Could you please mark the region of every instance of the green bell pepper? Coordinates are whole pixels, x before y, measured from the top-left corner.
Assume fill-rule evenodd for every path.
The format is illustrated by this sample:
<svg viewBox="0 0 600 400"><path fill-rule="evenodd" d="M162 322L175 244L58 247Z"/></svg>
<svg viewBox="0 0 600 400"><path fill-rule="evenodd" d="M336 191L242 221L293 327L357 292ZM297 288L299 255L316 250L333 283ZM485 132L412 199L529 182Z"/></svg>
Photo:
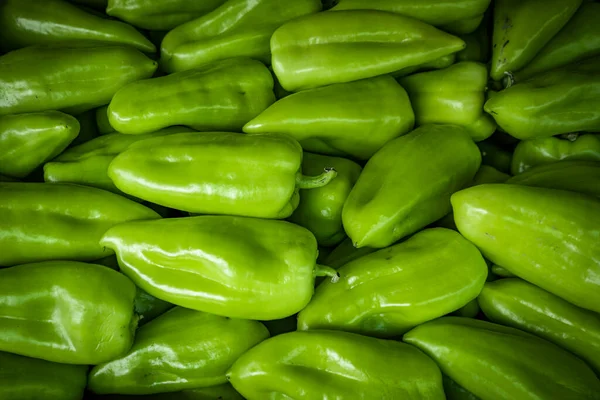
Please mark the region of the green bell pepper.
<svg viewBox="0 0 600 400"><path fill-rule="evenodd" d="M350 157L366 161L387 142L412 130L415 118L408 95L404 89L390 76L381 76L347 83L342 83L296 93L279 100L244 125L243 131L247 133L262 133L275 132L288 134L297 139L305 150L325 154Z"/></svg>
<svg viewBox="0 0 600 400"><path fill-rule="evenodd" d="M400 79L400 83L407 91L415 113L417 126L433 123L446 124L453 124L466 127L474 141L481 141L492 135L496 129L496 124L489 114L484 113L483 108L488 77L486 67L482 64L474 62L460 62L447 68L439 70L414 74Z"/></svg>
<svg viewBox="0 0 600 400"><path fill-rule="evenodd" d="M110 124L108 117L108 105L106 105L96 109L96 123L99 134L100 135L111 133L116 131Z"/></svg>
<svg viewBox="0 0 600 400"><path fill-rule="evenodd" d="M120 356L129 350L133 342L137 321L134 311L135 286L126 276L104 266L71 261L48 261L31 264L25 264L0 270L0 329L3 333L0 337L0 350L60 363L73 364L98 364Z"/></svg>
<svg viewBox="0 0 600 400"><path fill-rule="evenodd" d="M130 220L159 218L158 214L148 208L120 196L94 188L69 184L19 183L0 183L0 249L0 266L9 266L26 263L49 260L65 260L92 261L114 253L99 244L100 237L113 225Z"/></svg>
<svg viewBox="0 0 600 400"><path fill-rule="evenodd" d="M383 248L439 219L450 212L450 195L468 184L472 180L480 165L481 155L466 129L462 127L451 125L424 125L406 135L388 142L369 160L345 203L342 214L343 226L356 247L368 247Z"/></svg>
<svg viewBox="0 0 600 400"><path fill-rule="evenodd" d="M270 333L270 336L276 336L282 334L291 332L296 331L297 323L297 313L288 317L280 319L275 320L261 321L266 326Z"/></svg>
<svg viewBox="0 0 600 400"><path fill-rule="evenodd" d="M299 205L289 219L291 221L310 230L315 236L319 245L324 246L334 246L340 243L346 236L342 223L342 210L349 193L360 175L362 168L353 161L337 157L331 157L308 153L303 153L302 172L311 175L317 175L327 168L334 168L337 173L336 178L324 187L300 192L300 198Z"/></svg>
<svg viewBox="0 0 600 400"><path fill-rule="evenodd" d="M493 264L491 267L491 272L495 275L500 276L498 277L509 278L517 276L499 265Z"/></svg>
<svg viewBox="0 0 600 400"><path fill-rule="evenodd" d="M317 177L308 177L301 174L302 149L298 143L289 136L274 134L243 134L220 132L210 132L200 133L192 132L147 139L130 145L128 149L117 156L109 165L108 174L118 189L130 195L161 205L193 213L238 215L265 218L288 218L299 204L299 189L323 187L337 175L334 169L328 169Z"/></svg>
<svg viewBox="0 0 600 400"><path fill-rule="evenodd" d="M89 389L95 393L146 394L159 393L219 385L228 382L225 373L238 357L254 346L269 337L269 332L260 322L240 319L232 319L211 314L178 307L167 312L138 330L134 343L130 351L121 357L96 366L90 372L88 384Z"/></svg>
<svg viewBox="0 0 600 400"><path fill-rule="evenodd" d="M26 357L0 351L0 398L8 400L34 400L38 399L51 400L79 400L83 398L84 391L86 384L87 366L61 364L49 362L44 360Z"/></svg>
<svg viewBox="0 0 600 400"><path fill-rule="evenodd" d="M0 116L0 173L19 178L27 176L36 168L61 153L77 136L81 126L75 117L56 111L46 111L46 112Z"/></svg>
<svg viewBox="0 0 600 400"><path fill-rule="evenodd" d="M242 355L233 365L227 373L228 380L247 400L280 399L396 399L433 400L444 399L441 373L437 366L418 349L396 341L377 339L346 332L324 331L289 332L266 340Z"/></svg>
<svg viewBox="0 0 600 400"><path fill-rule="evenodd" d="M509 179L506 183L573 191L590 195L600 197L600 163L589 161L561 161L556 163L541 165L537 166Z"/></svg>
<svg viewBox="0 0 600 400"><path fill-rule="evenodd" d="M495 0L494 11L492 57L490 74L492 79L498 81L502 79L506 73L516 71L526 66L563 27L575 13L581 4L583 0L549 0L545 1L533 0Z"/></svg>
<svg viewBox="0 0 600 400"><path fill-rule="evenodd" d="M594 56L600 56L600 15L600 4L591 2L582 4L576 13L562 29L559 33L554 36L542 50L538 53L536 57L523 68L514 74L514 79L517 81L525 80L537 74L570 64Z"/></svg>
<svg viewBox="0 0 600 400"><path fill-rule="evenodd" d="M258 115L275 101L273 90L273 80L267 68L259 61L241 58L218 61L193 70L176 73L167 76L133 82L123 87L115 95L108 106L108 118L111 126L118 132L129 134L141 134L151 132L174 125L186 125L198 130L208 131L213 130L240 131L245 123Z"/></svg>
<svg viewBox="0 0 600 400"><path fill-rule="evenodd" d="M353 260L374 252L378 250L368 247L355 248L350 238L346 238L328 254L323 263L323 264L331 267L337 269Z"/></svg>
<svg viewBox="0 0 600 400"><path fill-rule="evenodd" d="M200 1L178 0L109 0L105 11L108 15L118 18L140 28L158 31L168 31L182 24L200 17L212 11L223 4L226 0L206 0Z"/></svg>
<svg viewBox="0 0 600 400"><path fill-rule="evenodd" d="M501 91L489 98L484 106L485 111L492 115L500 128L515 138L523 140L541 137L545 137L579 131L600 132L600 62L595 68L588 66L579 67L574 65L546 72Z"/></svg>
<svg viewBox="0 0 600 400"><path fill-rule="evenodd" d="M462 307L455 311L450 314L453 315L470 318L474 318L479 314L480 310L479 304L478 304L476 299L474 299Z"/></svg>
<svg viewBox="0 0 600 400"><path fill-rule="evenodd" d="M135 284L153 296L180 306L230 317L263 320L281 319L300 311L310 300L314 291L314 279L316 275L329 275L336 279L337 275L333 269L316 265L317 244L313 235L303 227L283 221L227 216L199 216L127 223L118 225L108 230L99 243L116 251L122 272L133 280ZM168 231L168 236L161 234Z"/></svg>
<svg viewBox="0 0 600 400"><path fill-rule="evenodd" d="M380 0L334 0L335 6L330 10L334 11L341 10L371 9L392 12L416 19L435 26L445 30L448 28L453 29L465 30L465 22L471 19L479 19L479 21L490 4L490 0ZM478 21L472 29L474 30L479 24Z"/></svg>
<svg viewBox="0 0 600 400"><path fill-rule="evenodd" d="M156 51L155 46L145 37L133 27L120 21L104 19L89 13L74 5L64 0L4 0L0 5L0 46L6 50L11 50L33 45L49 44L54 45L63 45L78 41L84 41L91 44L116 44L132 46L142 51L152 53Z"/></svg>
<svg viewBox="0 0 600 400"><path fill-rule="evenodd" d="M503 183L510 179L510 175L504 173L499 171L491 166L485 165L481 165L479 169L475 175L472 182L470 186L474 186L483 184L488 183Z"/></svg>
<svg viewBox="0 0 600 400"><path fill-rule="evenodd" d="M151 133L140 135L128 135L117 133L110 133L96 138L78 146L70 148L51 161L44 165L44 181L54 183L61 182L81 184L107 190L119 194L123 194L114 184L108 175L108 168L113 159L128 148L132 144L149 138L158 137L184 132L191 132L192 130L186 127L174 126Z"/></svg>
<svg viewBox="0 0 600 400"><path fill-rule="evenodd" d="M153 320L167 311L174 307L174 305L165 301L159 299L149 294L138 287L136 287L136 295L134 301L134 308L135 312L139 317L138 326L140 327Z"/></svg>
<svg viewBox="0 0 600 400"><path fill-rule="evenodd" d="M468 34L473 32L481 25L484 18L484 14L482 13L469 18L464 19L453 22L440 26L440 29L458 35L463 35Z"/></svg>
<svg viewBox="0 0 600 400"><path fill-rule="evenodd" d="M460 37L465 43L467 48L455 54L457 61L472 61L487 64L490 59L490 40L491 42L488 31L488 25L484 21L477 29L476 31L465 35L461 35Z"/></svg>
<svg viewBox="0 0 600 400"><path fill-rule="evenodd" d="M166 35L161 45L161 67L169 73L187 70L215 61L235 57L250 57L268 64L270 57L269 41L274 31L285 22L300 16L319 12L322 7L320 0L296 0L292 2L282 2L278 0L228 0L209 14L186 23L175 28Z"/></svg>
<svg viewBox="0 0 600 400"><path fill-rule="evenodd" d="M177 392L167 392L140 396L132 395L120 395L116 394L108 395L95 395L92 393L84 399L86 400L140 400L143 396L143 400L223 400L245 400L229 383L224 384L195 389L185 390Z"/></svg>
<svg viewBox="0 0 600 400"><path fill-rule="evenodd" d="M464 388L447 376L443 374L443 381L444 391L446 395L446 400L480 400L480 398L475 395Z"/></svg>
<svg viewBox="0 0 600 400"><path fill-rule="evenodd" d="M453 64L456 60L456 53L452 53L438 58L432 61L419 65L403 68L397 71L392 72L390 75L396 79L405 76L409 75L416 72L422 72L440 69L446 68Z"/></svg>
<svg viewBox="0 0 600 400"><path fill-rule="evenodd" d="M600 243L597 238L600 233L600 200L583 194L552 189L506 184L485 184L466 189L454 194L451 199L457 227L462 235L476 245L486 258L518 276L579 306L600 313Z"/></svg>
<svg viewBox="0 0 600 400"><path fill-rule="evenodd" d="M585 400L597 399L600 392L600 381L583 361L568 352L545 340L513 328L475 319L456 317L445 317L426 323L405 334L403 340L419 348L436 361L442 372L463 387L482 399L554 399Z"/></svg>
<svg viewBox="0 0 600 400"><path fill-rule="evenodd" d="M289 91L297 91L337 83L342 83L394 72L407 67L416 66L462 50L466 46L462 40L415 19L388 12L372 10L346 10L342 11L328 11L297 18L284 24L276 30L271 38L272 63L273 69L283 88Z"/></svg>
<svg viewBox="0 0 600 400"><path fill-rule="evenodd" d="M555 137L541 138L522 141L516 146L512 160L512 174L517 175L535 166L553 163L560 161L591 161L600 162L600 135L596 134L569 134L565 138Z"/></svg>
<svg viewBox="0 0 600 400"><path fill-rule="evenodd" d="M553 342L583 359L598 373L600 373L600 316L590 311L582 309L538 287L517 278L511 278L487 283L477 299L486 316L494 322L526 331Z"/></svg>
<svg viewBox="0 0 600 400"><path fill-rule="evenodd" d="M495 143L491 139L476 143L482 155L482 164L490 166L503 173L507 174L511 173L511 163L513 159L513 154L510 152L502 148Z"/></svg>
<svg viewBox="0 0 600 400"><path fill-rule="evenodd" d="M76 138L69 144L68 148L78 146L91 140L99 136L97 127L95 119L95 110L89 110L79 114L75 116L78 122L80 127L79 132Z"/></svg>
<svg viewBox="0 0 600 400"><path fill-rule="evenodd" d="M3 175L0 174L0 182L18 182L18 179L11 177Z"/></svg>
<svg viewBox="0 0 600 400"><path fill-rule="evenodd" d="M59 48L34 46L13 51L0 57L0 86L4 92L0 96L0 115L34 112L50 110L60 110L75 115L108 103L117 90L129 82L150 77L158 65L135 49L123 46L77 47L63 47Z"/></svg>
<svg viewBox="0 0 600 400"><path fill-rule="evenodd" d="M298 330L326 329L341 330L384 338L397 336L424 322L434 319L461 308L478 296L485 282L488 270L486 263L476 247L454 231L442 228L424 229L406 241L354 260L339 268L340 280L336 283L324 282L318 286L311 301L298 315Z"/></svg>

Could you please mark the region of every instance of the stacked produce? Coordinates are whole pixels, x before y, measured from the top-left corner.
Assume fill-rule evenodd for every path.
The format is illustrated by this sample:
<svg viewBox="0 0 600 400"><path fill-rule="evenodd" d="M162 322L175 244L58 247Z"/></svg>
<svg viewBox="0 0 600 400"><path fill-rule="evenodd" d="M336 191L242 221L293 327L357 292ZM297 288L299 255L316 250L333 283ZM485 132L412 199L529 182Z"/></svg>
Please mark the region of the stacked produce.
<svg viewBox="0 0 600 400"><path fill-rule="evenodd" d="M205 0L3 0L0 9L0 399L20 400L139 399L490 399L600 399L600 3L580 0Z"/></svg>

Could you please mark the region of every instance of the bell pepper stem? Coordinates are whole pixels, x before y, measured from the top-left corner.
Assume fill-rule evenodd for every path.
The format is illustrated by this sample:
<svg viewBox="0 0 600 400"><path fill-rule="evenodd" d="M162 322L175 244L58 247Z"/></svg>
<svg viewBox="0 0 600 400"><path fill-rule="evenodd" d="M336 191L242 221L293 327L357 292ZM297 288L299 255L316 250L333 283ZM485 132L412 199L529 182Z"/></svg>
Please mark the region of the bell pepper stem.
<svg viewBox="0 0 600 400"><path fill-rule="evenodd" d="M299 173L296 176L296 187L300 189L311 189L318 188L322 187L326 185L337 176L337 171L333 168L325 168L323 173L319 175L315 176L306 176Z"/></svg>
<svg viewBox="0 0 600 400"><path fill-rule="evenodd" d="M331 277L331 281L332 283L336 283L339 279L340 278L340 274L334 269L330 267L324 265L318 264L316 264L314 271L314 275L315 277L320 276L327 276Z"/></svg>

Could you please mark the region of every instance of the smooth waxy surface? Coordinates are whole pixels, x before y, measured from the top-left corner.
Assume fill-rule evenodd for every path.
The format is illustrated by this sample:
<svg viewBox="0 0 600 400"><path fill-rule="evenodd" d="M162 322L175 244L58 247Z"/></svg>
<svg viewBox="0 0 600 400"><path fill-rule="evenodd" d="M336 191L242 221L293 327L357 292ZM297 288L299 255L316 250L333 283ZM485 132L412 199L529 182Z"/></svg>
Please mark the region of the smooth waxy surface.
<svg viewBox="0 0 600 400"><path fill-rule="evenodd" d="M583 361L566 351L551 343L532 335L516 329L470 318L452 317L444 317L419 326L403 336L403 340L419 348L436 361L442 372L481 399L552 399L556 398L575 399L597 399L600 392L600 381Z"/></svg>
<svg viewBox="0 0 600 400"><path fill-rule="evenodd" d="M219 61L193 70L135 82L124 87L116 93L109 104L108 115L110 125L118 132L129 134L149 133L173 125L187 125L197 130L208 131L213 130L240 131L245 123L256 116L275 101L272 76L263 64L255 60L238 58Z"/></svg>
<svg viewBox="0 0 600 400"><path fill-rule="evenodd" d="M0 339L0 351L8 351L22 355L66 364L98 364L122 355L132 346L137 320L133 313L135 286L126 276L103 266L71 261L50 261L39 263L22 265L0 270L0 329L3 333Z"/></svg>
<svg viewBox="0 0 600 400"><path fill-rule="evenodd" d="M417 349L399 342L377 339L345 332L323 331L308 331L283 334L266 340L250 350L239 358L226 374L230 382L247 400L259 400L267 398L281 398L298 400L306 398L332 398L397 399L403 398L420 399L444 399L441 374L435 364Z"/></svg>
<svg viewBox="0 0 600 400"><path fill-rule="evenodd" d="M298 328L302 330L313 329L331 329L355 332L371 336L386 337L397 336L422 323L444 315L460 308L476 298L484 284L487 274L487 265L476 247L460 236L457 232L441 228L423 230L406 241L354 260L338 269L341 278L337 283L324 282L318 287L309 305L301 311L298 317Z"/></svg>
<svg viewBox="0 0 600 400"><path fill-rule="evenodd" d="M594 197L568 191L508 184L486 184L463 190L451 196L456 224L461 234L476 245L486 258L522 278L581 307L600 312L600 236L600 200Z"/></svg>
<svg viewBox="0 0 600 400"><path fill-rule="evenodd" d="M77 136L81 126L75 117L56 111L48 111L39 113L20 114L0 116L0 165L0 173L20 178L25 177L37 167L61 153Z"/></svg>
<svg viewBox="0 0 600 400"><path fill-rule="evenodd" d="M389 142L369 160L345 203L342 216L344 228L356 247L370 247L383 248L441 218L450 211L450 195L470 183L478 169L481 161L481 155L466 129L455 125L424 125L408 134Z"/></svg>
<svg viewBox="0 0 600 400"><path fill-rule="evenodd" d="M138 330L134 345L128 353L121 357L97 366L90 372L88 388L97 393L150 394L212 386L227 383L225 373L238 357L252 347L269 337L268 329L259 322L239 319L232 319L198 311L177 307L167 312Z"/></svg>
<svg viewBox="0 0 600 400"><path fill-rule="evenodd" d="M271 38L272 65L282 87L290 92L337 83L347 82L389 73L408 67L419 65L461 50L466 46L462 40L415 19L388 12L372 10L345 10L341 11L319 13L298 18L288 22L277 29Z"/></svg>
<svg viewBox="0 0 600 400"><path fill-rule="evenodd" d="M97 243L107 229L116 224L135 219L151 219L160 217L154 211L130 200L102 190L83 186L66 184L26 183L0 183L0 249L0 266L9 266L31 262L62 259L69 260L92 261L109 255L113 252Z"/></svg>
<svg viewBox="0 0 600 400"><path fill-rule="evenodd" d="M156 297L181 306L231 317L264 320L284 318L297 312L309 302L314 290L315 262L317 255L317 245L314 236L306 229L288 222L271 220L226 216L200 216L123 224L119 225L108 231L101 240L102 245L115 250L122 272L128 276L142 289ZM170 232L168 236L162 235L166 231Z"/></svg>
<svg viewBox="0 0 600 400"><path fill-rule="evenodd" d="M351 157L363 160L368 159L388 141L410 131L414 124L414 114L406 91L389 75L346 83L342 83L292 94L278 101L244 125L243 130L247 133L261 133L276 132L288 134L298 140L305 150L325 154Z"/></svg>

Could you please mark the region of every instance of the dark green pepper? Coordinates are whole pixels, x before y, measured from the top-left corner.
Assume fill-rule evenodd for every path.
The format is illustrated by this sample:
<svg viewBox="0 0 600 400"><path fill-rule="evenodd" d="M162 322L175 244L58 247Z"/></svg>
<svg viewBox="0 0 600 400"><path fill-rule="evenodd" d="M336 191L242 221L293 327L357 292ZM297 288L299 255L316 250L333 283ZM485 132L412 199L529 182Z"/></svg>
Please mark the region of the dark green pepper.
<svg viewBox="0 0 600 400"><path fill-rule="evenodd" d="M530 140L521 141L515 149L512 161L512 174L516 175L538 165L543 165L560 161L591 161L600 162L600 135L596 134L570 134L563 138L557 137L541 138Z"/></svg>
<svg viewBox="0 0 600 400"><path fill-rule="evenodd" d="M466 48L456 54L457 61L472 61L487 64L490 58L490 39L488 31L488 27L484 20L477 29L477 30L469 34L459 36L466 43Z"/></svg>
<svg viewBox="0 0 600 400"><path fill-rule="evenodd" d="M506 278L515 277L515 275L509 271L499 265L493 264L490 269L493 274L496 275L500 277Z"/></svg>
<svg viewBox="0 0 600 400"><path fill-rule="evenodd" d="M247 133L264 133L275 132L288 134L297 139L306 151L324 154L349 157L366 161L387 142L410 131L413 127L415 118L408 95L404 89L390 76L381 76L352 82L336 84L292 94L276 102L244 125L243 131Z"/></svg>
<svg viewBox="0 0 600 400"><path fill-rule="evenodd" d="M149 138L158 137L181 132L191 132L192 130L186 127L174 126L150 133L141 135L128 135L117 133L110 133L96 138L78 146L70 148L51 161L44 165L44 181L53 183L60 182L75 183L107 190L118 194L122 193L114 184L108 175L108 168L113 159L128 148L132 144Z"/></svg>
<svg viewBox="0 0 600 400"><path fill-rule="evenodd" d="M309 177L301 174L302 149L298 142L288 136L276 134L243 134L220 132L193 133L176 134L144 140L130 145L128 149L117 156L109 165L108 174L118 189L128 194L160 205L194 213L239 215L266 218L288 218L297 207L299 200L299 189L307 189L325 186L337 175L334 169L328 169L317 177Z"/></svg>
<svg viewBox="0 0 600 400"><path fill-rule="evenodd" d="M113 97L108 108L108 118L111 126L118 132L129 134L137 134L148 133L174 125L187 125L197 130L208 131L213 130L240 131L245 123L258 115L275 101L272 76L266 67L258 61L244 58L238 58L218 61L198 68L161 77L133 82L120 89Z"/></svg>
<svg viewBox="0 0 600 400"><path fill-rule="evenodd" d="M474 318L479 314L480 310L479 304L475 298L468 303L464 306L450 314L453 315L470 318Z"/></svg>
<svg viewBox="0 0 600 400"><path fill-rule="evenodd" d="M286 21L308 14L319 12L322 6L320 0L296 0L292 2L283 2L279 0L228 0L209 14L186 23L175 28L166 35L161 45L161 67L169 73L187 70L215 61L235 57L248 57L268 64L270 56L269 41L274 31Z"/></svg>
<svg viewBox="0 0 600 400"><path fill-rule="evenodd" d="M314 291L314 280L316 275L331 275L334 279L338 277L333 269L316 265L317 244L313 235L303 227L283 221L227 216L197 216L120 224L108 230L99 243L114 250L117 254L121 271L128 276L141 288L157 298L185 307L230 317L263 320L281 319L300 311L310 300Z"/></svg>
<svg viewBox="0 0 600 400"><path fill-rule="evenodd" d="M393 399L436 400L444 399L441 374L435 363L414 347L396 341L377 339L346 332L324 331L308 331L283 334L266 340L242 355L233 365L227 373L228 380L247 400L282 399L296 400L307 399Z"/></svg>
<svg viewBox="0 0 600 400"><path fill-rule="evenodd" d="M225 2L225 0L204 0L200 1L178 0L109 0L106 9L106 13L111 16L118 18L140 28L157 31L165 31L173 29L182 24L207 14L215 9Z"/></svg>
<svg viewBox="0 0 600 400"><path fill-rule="evenodd" d="M511 174L511 163L513 158L513 154L497 145L492 139L496 135L493 135L490 139L477 143L477 145L480 150L482 157L482 164L490 166L502 173Z"/></svg>
<svg viewBox="0 0 600 400"><path fill-rule="evenodd" d="M225 374L237 358L254 346L269 337L269 332L260 322L240 319L232 319L202 312L176 307L142 327L138 330L133 346L129 352L121 357L96 366L90 372L88 384L89 389L96 393L144 394L161 393L219 385L228 382Z"/></svg>
<svg viewBox="0 0 600 400"><path fill-rule="evenodd" d="M8 115L0 116L0 173L19 178L27 176L36 168L61 153L77 136L81 126L75 117L56 111L47 111L38 113Z"/></svg>
<svg viewBox="0 0 600 400"><path fill-rule="evenodd" d="M432 70L436 70L446 68L452 65L456 60L456 54L452 53L438 58L432 61L415 66L407 67L391 73L390 75L397 79L398 78L409 75L416 72L423 72Z"/></svg>
<svg viewBox="0 0 600 400"><path fill-rule="evenodd" d="M461 234L476 245L487 259L505 268L516 275L581 307L600 313L600 243L598 239L600 232L600 199L574 192L509 184L485 184L466 189L454 194L451 198L456 224Z"/></svg>
<svg viewBox="0 0 600 400"><path fill-rule="evenodd" d="M134 302L134 309L139 318L138 326L141 326L153 320L157 317L163 314L170 309L174 307L174 305L165 301L156 298L138 287L136 287L136 294Z"/></svg>
<svg viewBox="0 0 600 400"><path fill-rule="evenodd" d="M555 343L585 360L596 372L600 374L600 316L596 313L582 309L536 286L517 278L510 278L487 283L478 297L478 301L484 313L491 321L523 330L534 334Z"/></svg>
<svg viewBox="0 0 600 400"><path fill-rule="evenodd" d="M404 335L403 340L419 348L436 361L443 373L475 395L483 399L555 399L584 400L598 399L600 392L600 381L583 361L552 343L516 329L470 318L452 317L445 317L423 324Z"/></svg>
<svg viewBox="0 0 600 400"><path fill-rule="evenodd" d="M64 47L58 48L33 46L13 51L0 57L0 115L55 110L60 110L74 115L107 104L116 92L127 83L150 77L156 69L157 63L151 60L135 49L123 46L77 47Z"/></svg>
<svg viewBox="0 0 600 400"><path fill-rule="evenodd" d="M113 252L100 245L99 241L103 234L113 225L130 220L160 218L157 213L137 203L112 193L90 187L68 184L26 183L0 183L0 249L0 266L9 266L31 262L50 260L66 260L92 261L109 255Z"/></svg>
<svg viewBox="0 0 600 400"><path fill-rule="evenodd" d="M461 386L453 380L447 376L443 374L443 381L444 391L446 395L446 400L479 400L481 399Z"/></svg>
<svg viewBox="0 0 600 400"><path fill-rule="evenodd" d="M139 396L133 395L94 395L92 392L91 395L86 397L86 400L140 400L143 396L143 400L229 400L245 400L229 383L224 384L200 388L185 390L177 392L168 392Z"/></svg>
<svg viewBox="0 0 600 400"><path fill-rule="evenodd" d="M351 261L376 251L378 250L376 249L368 247L355 248L350 238L346 238L336 247L332 250L324 260L323 264L331 267L337 269Z"/></svg>
<svg viewBox="0 0 600 400"><path fill-rule="evenodd" d="M317 175L327 168L334 168L337 173L336 179L323 187L300 192L300 202L294 213L290 216L289 220L310 230L315 236L319 245L324 246L334 246L341 242L346 236L342 224L342 210L349 193L356 182L362 170L360 166L354 162L343 158L318 155L304 152L302 166L303 173L310 175Z"/></svg>
<svg viewBox="0 0 600 400"><path fill-rule="evenodd" d="M327 329L341 330L379 337L395 337L420 324L459 309L477 297L485 282L488 270L485 262L478 249L455 231L440 228L422 230L405 241L354 260L339 268L340 279L336 283L324 282L319 285L311 301L298 315L298 330Z"/></svg>
<svg viewBox="0 0 600 400"><path fill-rule="evenodd" d="M40 359L25 357L0 351L0 398L8 400L78 400L82 399L87 380L87 366L79 365L69 365L50 362Z"/></svg>
<svg viewBox="0 0 600 400"><path fill-rule="evenodd" d="M100 135L111 133L116 131L110 124L108 117L108 105L106 105L96 109L96 123L99 134Z"/></svg>
<svg viewBox="0 0 600 400"><path fill-rule="evenodd" d="M76 115L76 118L79 123L80 128L79 133L75 139L70 143L68 147L70 148L78 146L95 138L99 136L95 118L95 110L92 109Z"/></svg>
<svg viewBox="0 0 600 400"><path fill-rule="evenodd" d="M410 133L387 143L369 160L345 203L342 215L344 228L356 247L370 247L383 248L406 236L419 230L450 212L450 195L470 183L480 166L481 156L468 131L463 127L452 125L423 125ZM426 169L422 164L426 160Z"/></svg>
<svg viewBox="0 0 600 400"><path fill-rule="evenodd" d="M0 337L0 350L66 364L97 364L111 360L127 352L132 345L137 322L134 309L135 286L127 277L109 268L99 265L70 261L48 261L34 264L25 264L0 270L0 329L3 333Z"/></svg>
<svg viewBox="0 0 600 400"><path fill-rule="evenodd" d="M2 39L0 46L6 50L11 50L28 46L46 44L63 45L78 41L82 41L92 44L116 44L132 46L142 51L152 53L157 50L152 43L133 27L120 21L104 19L89 13L63 0L4 0L0 5L0 35Z"/></svg>
<svg viewBox="0 0 600 400"><path fill-rule="evenodd" d="M407 67L417 66L461 50L466 46L462 40L415 19L388 12L372 10L345 10L336 12L329 11L300 17L286 23L277 29L271 38L272 63L273 69L283 88L289 91L297 91L337 83L348 82L394 72Z"/></svg>

